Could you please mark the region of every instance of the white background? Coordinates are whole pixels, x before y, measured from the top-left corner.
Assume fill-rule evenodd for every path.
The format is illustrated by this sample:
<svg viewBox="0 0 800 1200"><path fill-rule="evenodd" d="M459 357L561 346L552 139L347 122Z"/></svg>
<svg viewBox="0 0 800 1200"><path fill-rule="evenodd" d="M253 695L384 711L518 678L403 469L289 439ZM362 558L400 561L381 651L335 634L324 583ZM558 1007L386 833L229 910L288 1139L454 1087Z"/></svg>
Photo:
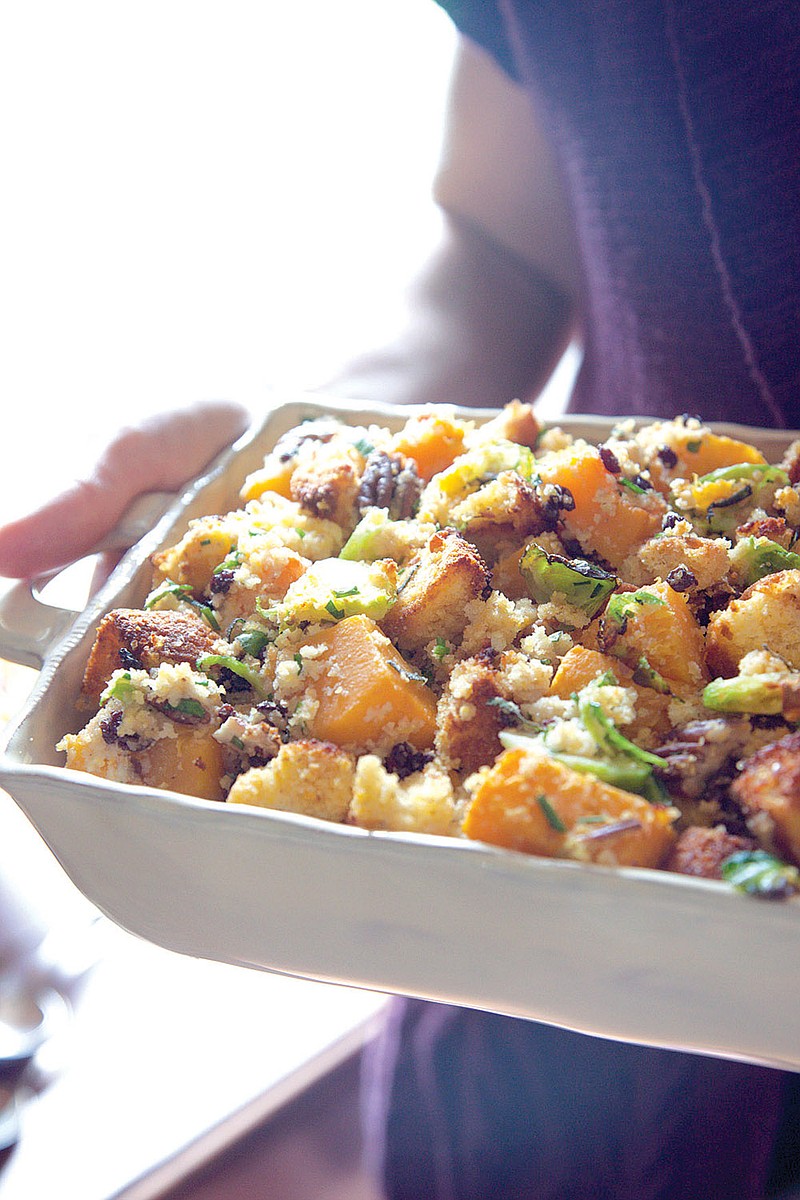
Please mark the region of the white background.
<svg viewBox="0 0 800 1200"><path fill-rule="evenodd" d="M400 284L434 232L428 187L437 152L455 33L434 0L138 0L27 0L3 6L0 16L0 207L0 385L4 430L0 496L0 520L25 510L87 468L112 429L138 415L208 397L234 398L256 406L268 385L313 386L351 352L369 346L392 321Z"/></svg>

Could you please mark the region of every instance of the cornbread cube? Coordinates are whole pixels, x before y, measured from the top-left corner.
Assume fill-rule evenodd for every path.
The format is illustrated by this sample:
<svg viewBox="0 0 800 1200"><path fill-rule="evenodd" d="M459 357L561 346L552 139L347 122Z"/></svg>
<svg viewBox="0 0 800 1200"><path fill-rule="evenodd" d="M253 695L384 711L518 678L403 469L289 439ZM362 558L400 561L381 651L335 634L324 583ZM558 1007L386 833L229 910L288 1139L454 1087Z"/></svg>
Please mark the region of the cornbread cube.
<svg viewBox="0 0 800 1200"><path fill-rule="evenodd" d="M382 627L393 642L402 649L410 651L420 649L439 636L449 640L457 639L466 625L465 605L483 594L489 583L489 573L477 550L460 534L451 528L433 533L425 546L414 554L398 582L398 595L395 604L382 622Z"/></svg>
<svg viewBox="0 0 800 1200"><path fill-rule="evenodd" d="M100 696L114 670L135 665L149 670L164 662L172 664L184 662L193 666L202 655L215 652L219 642L218 636L200 619L186 613L170 610L147 611L131 609L117 609L106 615L100 623L84 676L82 694L84 701L95 706L99 703Z"/></svg>
<svg viewBox="0 0 800 1200"><path fill-rule="evenodd" d="M470 773L492 762L503 749L498 734L509 723L497 701L509 699L496 670L484 656L471 658L457 664L451 674L438 706L437 717L436 751L441 761L451 770Z"/></svg>
<svg viewBox="0 0 800 1200"><path fill-rule="evenodd" d="M153 589L168 579L178 584L190 586L195 594L199 594L207 589L215 569L236 549L242 513L231 513L224 516L211 516L192 521L187 532L179 542L153 555Z"/></svg>
<svg viewBox="0 0 800 1200"><path fill-rule="evenodd" d="M354 772L353 757L332 743L311 739L284 744L275 758L265 766L250 769L235 780L228 795L229 802L304 814L335 822L343 822L347 816L352 796Z"/></svg>
<svg viewBox="0 0 800 1200"><path fill-rule="evenodd" d="M706 662L712 674L725 677L736 675L739 661L751 650L768 649L796 669L800 668L800 570L788 570L767 576L747 588L741 597L710 617L706 635Z"/></svg>
<svg viewBox="0 0 800 1200"><path fill-rule="evenodd" d="M745 761L741 771L731 786L731 793L747 814L749 827L761 843L787 857L800 866L800 732L796 732L758 750Z"/></svg>

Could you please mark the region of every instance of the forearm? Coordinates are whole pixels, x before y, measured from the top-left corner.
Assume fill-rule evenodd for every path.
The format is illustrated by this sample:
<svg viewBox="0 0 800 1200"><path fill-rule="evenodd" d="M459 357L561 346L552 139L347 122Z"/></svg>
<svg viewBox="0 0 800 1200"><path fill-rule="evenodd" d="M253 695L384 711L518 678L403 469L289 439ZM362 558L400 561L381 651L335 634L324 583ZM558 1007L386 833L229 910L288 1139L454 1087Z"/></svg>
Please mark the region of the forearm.
<svg viewBox="0 0 800 1200"><path fill-rule="evenodd" d="M533 398L544 384L568 342L572 327L571 303L533 267L470 223L444 214L440 245L407 292L407 325L383 345L348 362L325 384L325 390L350 398L398 403L454 403L475 406L495 406L514 398Z"/></svg>

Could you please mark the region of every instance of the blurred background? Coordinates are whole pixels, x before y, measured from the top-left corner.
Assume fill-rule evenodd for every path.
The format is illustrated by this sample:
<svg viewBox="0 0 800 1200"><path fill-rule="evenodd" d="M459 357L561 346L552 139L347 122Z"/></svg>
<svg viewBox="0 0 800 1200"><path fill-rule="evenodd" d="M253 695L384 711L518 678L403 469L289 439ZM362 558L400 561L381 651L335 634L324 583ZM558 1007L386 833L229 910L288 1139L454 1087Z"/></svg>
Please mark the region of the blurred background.
<svg viewBox="0 0 800 1200"><path fill-rule="evenodd" d="M397 323L403 284L436 235L436 214L427 199L439 143L455 34L434 0L228 0L141 0L136 6L99 0L30 0L0 9L0 155L4 180L0 202L0 385L4 430L0 493L0 521L29 510L86 470L116 427L150 413L208 398L231 398L257 409L269 390L317 387L347 357L378 340ZM361 1194L352 1163L355 1076L335 1076L333 1106L310 1085L347 1057L380 1000L362 993L179 959L107 928L81 900L12 801L0 792L0 905L11 895L18 911L0 922L0 1133L23 1129L15 1150L0 1163L0 1200L50 1194L81 1200L157 1194L286 1102L299 1086L328 1145L346 1146L345 1162L308 1135L308 1108L287 1119L286 1136L234 1170L233 1196L261 1195L265 1170L271 1172L273 1200ZM22 1103L15 1112L2 1062L4 1020L36 1032L40 1003L62 979L81 997L23 1078ZM11 718L35 680L35 672L0 662L0 722ZM37 966L26 964L27 984L9 967L15 942L44 936ZM185 1196L226 1195L220 1176L186 1186ZM255 1055L245 1049L264 1012L271 1014ZM234 1010L235 1028L218 1017Z"/></svg>
<svg viewBox="0 0 800 1200"><path fill-rule="evenodd" d="M234 398L256 405L268 385L301 387L316 384L353 351L369 346L396 318L397 290L435 231L435 214L425 201L438 147L454 36L450 22L432 0L261 0L231 0L225 6L205 0L145 0L134 6L99 0L34 0L4 7L0 18L0 154L4 177L0 231L0 382L7 448L0 477L0 512L19 511L93 458L109 431L134 415L204 398Z"/></svg>

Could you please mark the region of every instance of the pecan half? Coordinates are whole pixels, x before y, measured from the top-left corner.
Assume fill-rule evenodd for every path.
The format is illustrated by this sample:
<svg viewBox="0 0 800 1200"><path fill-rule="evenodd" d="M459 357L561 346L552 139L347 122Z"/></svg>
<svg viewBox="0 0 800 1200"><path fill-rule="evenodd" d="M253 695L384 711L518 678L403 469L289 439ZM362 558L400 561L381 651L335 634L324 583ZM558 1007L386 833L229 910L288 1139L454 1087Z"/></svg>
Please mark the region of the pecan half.
<svg viewBox="0 0 800 1200"><path fill-rule="evenodd" d="M423 486L413 462L405 462L401 456L376 450L369 455L360 481L357 499L358 511L361 516L371 507L387 509L392 520L408 519L413 515Z"/></svg>

